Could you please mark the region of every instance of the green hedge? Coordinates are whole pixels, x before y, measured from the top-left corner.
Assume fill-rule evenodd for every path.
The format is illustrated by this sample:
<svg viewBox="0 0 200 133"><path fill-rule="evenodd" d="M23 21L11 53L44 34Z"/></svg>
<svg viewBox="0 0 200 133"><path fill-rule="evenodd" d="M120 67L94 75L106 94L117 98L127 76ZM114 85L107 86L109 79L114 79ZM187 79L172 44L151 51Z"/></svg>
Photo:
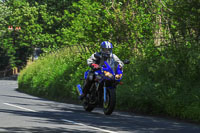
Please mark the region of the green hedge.
<svg viewBox="0 0 200 133"><path fill-rule="evenodd" d="M121 109L129 111L151 114L161 114L188 120L196 121L200 121L200 104L199 100L200 96L200 92L199 88L200 84L197 79L195 82L192 80L195 76L194 74L192 78L190 68L183 74L180 73L181 65L177 65L182 62L182 55L179 59L176 55L170 55L174 57L169 60L155 54L150 56L132 56L130 59L132 63L124 67L123 85L119 85L117 89L117 109ZM79 79L84 76L84 71L90 68L86 64L86 59L81 59L79 54L73 53L67 48L54 53L48 54L25 68L20 74L18 79L19 83L19 89L32 94L60 101L67 101L71 100L78 101L77 98L78 94L76 89L76 85L83 82ZM185 70L188 66L189 67L190 62L184 65ZM178 59L176 64L173 63L175 59ZM89 57L89 55L85 55L85 57Z"/></svg>
<svg viewBox="0 0 200 133"><path fill-rule="evenodd" d="M124 70L125 74L124 85L119 87L118 92L118 106L127 110L132 111L143 113L165 115L188 120L196 121L200 122L200 92L199 71L200 67L199 56L194 56L197 54L198 50L187 47L181 47L182 51L175 49L168 49L161 51L169 55L166 57L156 54L156 51L152 52L153 53L145 56L132 56L131 64L127 66L128 68Z"/></svg>
<svg viewBox="0 0 200 133"><path fill-rule="evenodd" d="M20 75L18 79L19 85L19 89L26 92L40 96L58 100L63 100L76 99L77 94L76 89L76 84L80 82L80 77L79 79L80 74L84 71L84 69L80 69L82 61L78 58L80 54L71 53L70 49L66 48L67 49L60 50L44 56L37 60L20 72Z"/></svg>

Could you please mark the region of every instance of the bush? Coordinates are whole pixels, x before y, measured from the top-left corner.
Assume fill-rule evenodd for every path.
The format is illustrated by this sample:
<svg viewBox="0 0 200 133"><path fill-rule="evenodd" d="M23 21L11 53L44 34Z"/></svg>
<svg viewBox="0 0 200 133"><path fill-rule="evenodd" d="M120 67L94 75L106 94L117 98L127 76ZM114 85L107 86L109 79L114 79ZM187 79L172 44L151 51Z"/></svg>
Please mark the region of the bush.
<svg viewBox="0 0 200 133"><path fill-rule="evenodd" d="M198 52L198 50L193 49L186 47L182 47L179 49L166 49L161 52L164 53L168 53L167 57L155 54L156 53L144 56L133 56L132 59L131 64L125 68L124 85L118 88L118 95L117 100L118 108L123 108L127 110L137 112L151 114L162 114L183 119L191 120L196 121L200 121L200 106L199 97L200 99L199 80L199 62L196 62L199 57L195 56Z"/></svg>
<svg viewBox="0 0 200 133"><path fill-rule="evenodd" d="M76 84L80 82L80 78L83 74L84 68L82 67L82 63L79 57L79 54L72 53L67 47L66 49L60 50L59 51L48 54L42 57L38 60L29 65L22 71L21 71L20 75L18 79L19 83L19 89L32 94L49 98L60 100L72 99L76 99Z"/></svg>
<svg viewBox="0 0 200 133"><path fill-rule="evenodd" d="M70 4L70 10L65 10L62 17L56 16L48 17L44 17L45 22L52 22L48 27L56 27L56 32L51 32L54 34L47 34L41 39L43 44L52 44L56 48L62 45L81 44L82 46L99 47L100 42L106 40L111 41L114 45L114 52L122 59L130 58L132 63L124 68L124 85L117 88L117 107L120 109L126 109L130 111L135 111L153 114L164 114L185 119L191 119L195 121L200 121L199 114L200 106L199 97L200 99L199 85L200 66L199 31L199 25L195 22L199 22L198 1L183 1L177 2L171 1L163 2L139 1L131 0L127 2L123 1L111 2L85 0L81 0ZM90 56L87 54L81 57L75 53L70 53L68 48L48 55L29 66L21 72L19 79L19 85L20 89L39 95L49 97L56 99L75 99L76 95L76 84L82 82L78 79L83 76L84 71L87 69L85 60ZM32 40L39 40L32 38L33 33L30 33ZM59 30L58 28L59 23L62 23ZM41 32L39 26L37 33ZM38 34L39 38L41 38L41 34ZM47 12L43 9L44 14ZM54 18L56 22L54 26ZM41 44L36 42L34 44Z"/></svg>

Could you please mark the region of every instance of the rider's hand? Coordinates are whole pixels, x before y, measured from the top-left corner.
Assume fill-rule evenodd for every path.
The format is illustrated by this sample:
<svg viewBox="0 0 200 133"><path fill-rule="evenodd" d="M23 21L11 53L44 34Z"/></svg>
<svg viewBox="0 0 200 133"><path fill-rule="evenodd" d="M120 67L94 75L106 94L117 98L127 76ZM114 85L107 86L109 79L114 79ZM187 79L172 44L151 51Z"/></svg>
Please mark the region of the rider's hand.
<svg viewBox="0 0 200 133"><path fill-rule="evenodd" d="M93 64L91 65L93 69L99 69L100 68L98 64Z"/></svg>

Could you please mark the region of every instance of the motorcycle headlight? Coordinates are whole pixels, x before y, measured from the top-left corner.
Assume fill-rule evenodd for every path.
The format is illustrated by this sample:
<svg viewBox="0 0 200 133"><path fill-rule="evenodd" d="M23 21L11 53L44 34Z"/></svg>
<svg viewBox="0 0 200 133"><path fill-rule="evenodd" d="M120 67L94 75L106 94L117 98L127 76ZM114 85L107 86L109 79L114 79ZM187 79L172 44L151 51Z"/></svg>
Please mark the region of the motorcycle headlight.
<svg viewBox="0 0 200 133"><path fill-rule="evenodd" d="M113 78L113 74L109 73L111 72L104 71L105 76L111 78Z"/></svg>
<svg viewBox="0 0 200 133"><path fill-rule="evenodd" d="M118 74L114 77L118 80L122 77L122 74Z"/></svg>

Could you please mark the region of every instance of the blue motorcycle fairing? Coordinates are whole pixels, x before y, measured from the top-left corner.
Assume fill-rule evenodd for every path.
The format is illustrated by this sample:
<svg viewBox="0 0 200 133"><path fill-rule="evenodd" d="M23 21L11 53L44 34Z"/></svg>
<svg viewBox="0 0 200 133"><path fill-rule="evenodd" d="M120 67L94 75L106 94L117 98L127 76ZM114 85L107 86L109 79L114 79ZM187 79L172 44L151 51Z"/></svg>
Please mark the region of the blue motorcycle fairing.
<svg viewBox="0 0 200 133"><path fill-rule="evenodd" d="M87 70L84 75L84 77L86 80L89 73L90 70Z"/></svg>
<svg viewBox="0 0 200 133"><path fill-rule="evenodd" d="M80 84L77 85L77 86L79 94L80 95L84 94L83 93L82 89Z"/></svg>
<svg viewBox="0 0 200 133"><path fill-rule="evenodd" d="M103 71L107 71L114 75L115 75L115 74L112 69L106 61L104 61L104 62L106 66L107 67L103 66Z"/></svg>
<svg viewBox="0 0 200 133"><path fill-rule="evenodd" d="M101 67L104 69L100 70L96 70L95 73L95 75L103 75L104 73L104 71L111 72L109 73L113 74L114 77L116 74L122 74L123 77L123 72L121 70L119 64L116 70L116 71L115 73L106 61L104 63L106 64ZM84 75L84 77L86 80L89 73L90 70L87 70ZM109 77L104 77L105 79L110 80L112 79L107 78ZM115 81L119 81L118 82L122 79L122 77L119 79Z"/></svg>
<svg viewBox="0 0 200 133"><path fill-rule="evenodd" d="M116 74L122 74L121 78L117 80L118 82L122 79L123 75L123 73L120 68L120 65L118 65L116 72Z"/></svg>

